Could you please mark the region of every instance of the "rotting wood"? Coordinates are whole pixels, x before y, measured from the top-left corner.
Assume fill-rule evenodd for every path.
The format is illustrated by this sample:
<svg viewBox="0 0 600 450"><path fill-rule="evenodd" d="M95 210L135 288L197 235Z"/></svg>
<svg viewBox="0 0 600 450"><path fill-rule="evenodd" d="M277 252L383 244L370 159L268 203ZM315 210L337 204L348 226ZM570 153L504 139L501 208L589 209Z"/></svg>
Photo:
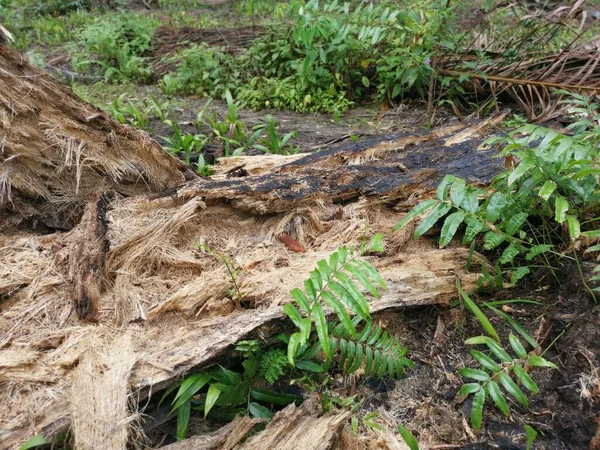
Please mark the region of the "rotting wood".
<svg viewBox="0 0 600 450"><path fill-rule="evenodd" d="M187 439L176 443L161 447L160 450L231 450L258 424L264 422L264 419L251 418L248 416L237 416L233 421L213 432L203 435L197 436L193 436Z"/></svg>
<svg viewBox="0 0 600 450"><path fill-rule="evenodd" d="M339 244L356 245L376 232L386 232L386 254L370 258L387 282L390 290L379 300L371 300L372 313L444 303L455 297L456 278L466 290L475 285L478 275L463 273L468 251L464 249L433 250L428 242L409 244L411 229L391 233L401 211L432 192L436 181L449 172L461 175L471 182L484 184L503 168L501 161L490 161L490 152L475 150L482 140L480 133L500 118L489 121L454 125L443 129L369 140L335 148L281 165L276 162L268 172L246 177L195 181L155 196L115 199L107 215L110 249L106 254L105 276L109 283L100 296L96 325L77 320L70 297L74 286L69 280L65 255L71 255L86 223L70 231L40 237L32 233L17 238L3 237L0 255L7 263L0 284L4 297L0 326L7 334L0 352L4 382L12 385L20 401L0 388L0 398L7 406L0 415L0 449L15 449L34 433L52 434L71 425L72 389L76 367L95 348L100 348L126 334L130 336L135 361L126 389L140 400L196 369L203 369L224 358L240 339L252 337L267 338L287 326L280 306L290 300L289 290L300 285L319 260L327 257ZM199 240L230 256L240 268L239 283L249 310L237 310L229 293L233 286L219 260L194 248ZM286 234L304 247L305 253L291 252L279 238ZM91 426L104 427L108 424L96 420ZM35 346L40 342L53 342L44 348ZM107 431L99 428L94 435L103 436ZM82 400L97 402L91 394ZM26 277L19 275L27 267ZM90 211L98 206L92 201ZM19 351L28 348L27 356Z"/></svg>
<svg viewBox="0 0 600 450"><path fill-rule="evenodd" d="M186 176L193 179L193 173L180 162L172 158L155 142L144 133L114 121L105 113L79 99L70 88L55 80L27 62L24 56L0 43L0 226L27 221L58 229L69 229L79 221L85 204L101 186L127 196L157 191L183 183Z"/></svg>
<svg viewBox="0 0 600 450"><path fill-rule="evenodd" d="M227 201L237 208L256 214L268 214L285 212L292 208L323 201L336 203L356 200L361 197L378 197L386 199L407 198L412 192L425 188L431 189L447 174L451 173L475 184L486 185L502 168L502 161L492 159L492 151L477 150L477 146L482 140L478 134L503 120L507 113L502 113L487 120L467 125L458 124L428 133L416 133L373 138L367 139L360 143L342 146L296 159L264 175L216 180L197 180L185 185L172 194L182 199L200 197L209 202Z"/></svg>
<svg viewBox="0 0 600 450"><path fill-rule="evenodd" d="M294 450L298 449L309 450L327 450L337 438L341 429L352 414L349 410L338 414L326 414L319 417L315 411L319 410L317 398L310 398L299 407L292 404L276 414L263 432L254 435L235 449L242 450L262 450L266 449L279 450Z"/></svg>
<svg viewBox="0 0 600 450"><path fill-rule="evenodd" d="M72 284L73 290L73 299L75 306L75 310L79 319L95 320L97 313L98 303L105 284L105 258L110 245L107 236L108 226L106 216L109 203L112 197L111 193L100 193L96 199L87 206L79 226L82 230L82 235L77 239L69 256L69 280Z"/></svg>

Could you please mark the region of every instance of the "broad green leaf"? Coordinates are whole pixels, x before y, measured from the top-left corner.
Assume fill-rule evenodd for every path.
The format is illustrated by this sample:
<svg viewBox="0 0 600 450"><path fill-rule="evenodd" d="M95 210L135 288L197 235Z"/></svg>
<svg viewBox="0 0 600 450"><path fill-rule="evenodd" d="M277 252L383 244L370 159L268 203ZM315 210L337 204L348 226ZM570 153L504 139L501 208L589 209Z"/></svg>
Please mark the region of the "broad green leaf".
<svg viewBox="0 0 600 450"><path fill-rule="evenodd" d="M456 178L452 185L450 189L450 198L451 202L454 207L459 208L464 200L465 198L465 180L461 178Z"/></svg>
<svg viewBox="0 0 600 450"><path fill-rule="evenodd" d="M297 360L295 366L296 368L302 370L318 373L324 372L324 368L322 366L311 361L301 360Z"/></svg>
<svg viewBox="0 0 600 450"><path fill-rule="evenodd" d="M409 430L400 424L398 426L398 431L402 437L404 441L409 448L411 450L419 450L419 445L416 439Z"/></svg>
<svg viewBox="0 0 600 450"><path fill-rule="evenodd" d="M431 229L437 222L440 218L447 214L451 207L448 203L440 203L429 212L415 230L414 237L417 238L421 236Z"/></svg>
<svg viewBox="0 0 600 450"><path fill-rule="evenodd" d="M555 220L559 223L563 223L566 217L566 214L569 208L568 202L565 198L560 195L556 195L555 202Z"/></svg>
<svg viewBox="0 0 600 450"><path fill-rule="evenodd" d="M419 216L440 203L438 200L433 199L429 199L422 202L417 205L408 213L400 220L393 230L396 231L404 226L408 223L414 218Z"/></svg>
<svg viewBox="0 0 600 450"><path fill-rule="evenodd" d="M362 260L357 262L363 270L365 272L369 275L371 279L378 283L383 290L387 290L387 287L385 281L381 276L377 270L367 261Z"/></svg>
<svg viewBox="0 0 600 450"><path fill-rule="evenodd" d="M590 231L582 232L581 235L587 237L600 237L600 230L594 230Z"/></svg>
<svg viewBox="0 0 600 450"><path fill-rule="evenodd" d="M487 382L490 378L490 376L484 371L478 369L466 368L462 368L458 370L460 371L459 372L462 376L480 381Z"/></svg>
<svg viewBox="0 0 600 450"><path fill-rule="evenodd" d="M548 361L542 357L537 355L532 355L528 360L528 365L534 367L545 367L549 368L558 369L558 367L553 363L549 361Z"/></svg>
<svg viewBox="0 0 600 450"><path fill-rule="evenodd" d="M331 360L333 356L331 350L330 344L328 336L327 324L325 316L322 308L319 303L314 303L312 310L312 315L320 344L323 351L327 359L327 360Z"/></svg>
<svg viewBox="0 0 600 450"><path fill-rule="evenodd" d="M528 212L523 212L512 215L506 223L506 227L505 232L510 236L514 235L522 226L525 222L528 216Z"/></svg>
<svg viewBox="0 0 600 450"><path fill-rule="evenodd" d="M39 434L29 438L24 444L19 447L19 450L28 450L32 448L51 443L41 434Z"/></svg>
<svg viewBox="0 0 600 450"><path fill-rule="evenodd" d="M526 444L526 450L531 450L534 442L537 437L538 433L535 429L530 426L526 424L524 426L526 433L527 437Z"/></svg>
<svg viewBox="0 0 600 450"><path fill-rule="evenodd" d="M496 192L491 196L486 209L486 217L490 222L494 223L500 216L503 210L507 204L506 195L500 192Z"/></svg>
<svg viewBox="0 0 600 450"><path fill-rule="evenodd" d="M465 221L467 225L463 239L465 243L471 242L483 229L485 224L482 220L475 216L470 215L466 217Z"/></svg>
<svg viewBox="0 0 600 450"><path fill-rule="evenodd" d="M324 281L331 277L331 272L328 264L326 260L321 260L317 262L317 266L320 273Z"/></svg>
<svg viewBox="0 0 600 450"><path fill-rule="evenodd" d="M474 429L478 431L481 427L482 420L483 414L483 409L486 397L485 389L480 389L482 390L477 391L473 397L471 409L470 416L471 423Z"/></svg>
<svg viewBox="0 0 600 450"><path fill-rule="evenodd" d="M353 336L356 334L356 330L352 321L345 306L329 291L322 291L321 296L327 305L333 309L336 313L340 321L344 326L347 331Z"/></svg>
<svg viewBox="0 0 600 450"><path fill-rule="evenodd" d="M301 309L307 314L310 310L310 303L303 291L297 288L295 288L291 291L291 295ZM292 318L291 316L290 319Z"/></svg>
<svg viewBox="0 0 600 450"><path fill-rule="evenodd" d="M491 340L486 343L488 347L496 357L500 359L500 361L508 363L513 361L513 358L496 342Z"/></svg>
<svg viewBox="0 0 600 450"><path fill-rule="evenodd" d="M368 78L364 76L363 76L361 81L364 87L369 88L370 84L370 82Z"/></svg>
<svg viewBox="0 0 600 450"><path fill-rule="evenodd" d="M512 285L516 285L520 279L530 273L530 268L528 267L520 267L513 271L513 272L511 276L510 282Z"/></svg>
<svg viewBox="0 0 600 450"><path fill-rule="evenodd" d="M490 380L487 386L488 393L500 411L506 416L508 416L510 412L506 400L500 390L499 386L494 380Z"/></svg>
<svg viewBox="0 0 600 450"><path fill-rule="evenodd" d="M299 326L300 338L301 338L300 345L304 345L309 339L312 328L312 324L311 317L309 316L307 317L302 319Z"/></svg>
<svg viewBox="0 0 600 450"><path fill-rule="evenodd" d="M580 225L579 221L576 216L571 215L567 215L565 216L567 221L570 239L573 240L577 239L580 235L581 234L580 229Z"/></svg>
<svg viewBox="0 0 600 450"><path fill-rule="evenodd" d="M465 342L466 345L475 345L486 344L489 342L494 342L492 341L494 340L487 336L473 336L475 337L468 338Z"/></svg>
<svg viewBox="0 0 600 450"><path fill-rule="evenodd" d="M504 236L491 230L485 234L484 241L484 248L487 250L492 250L500 245L505 240Z"/></svg>
<svg viewBox="0 0 600 450"><path fill-rule="evenodd" d="M534 393L538 393L539 389L537 385L531 377L521 366L515 365L513 368L513 372L519 381L525 388Z"/></svg>
<svg viewBox="0 0 600 450"><path fill-rule="evenodd" d="M541 254L545 253L553 248L553 245L549 244L542 244L531 247L526 256L526 259L529 261Z"/></svg>
<svg viewBox="0 0 600 450"><path fill-rule="evenodd" d="M556 183L555 182L551 180L547 180L539 191L538 194L541 198L547 201L550 197L557 187Z"/></svg>
<svg viewBox="0 0 600 450"><path fill-rule="evenodd" d="M206 418L209 412L215 404L222 392L213 384L211 384L208 389L207 396L206 396L204 412L204 417Z"/></svg>
<svg viewBox="0 0 600 450"><path fill-rule="evenodd" d="M286 303L282 308L284 312L297 327L300 327L300 324L303 318L302 316L296 307L291 303Z"/></svg>
<svg viewBox="0 0 600 450"><path fill-rule="evenodd" d="M279 405L286 406L292 403L299 403L303 401L302 397L296 395L290 394L280 393L267 389L255 388L250 389L250 396L254 399L261 402L266 403L270 403Z"/></svg>
<svg viewBox="0 0 600 450"><path fill-rule="evenodd" d="M471 350L470 352L475 359L477 361L484 367L489 370L493 372L497 372L501 370L501 366L498 365L493 359L481 352L476 350Z"/></svg>
<svg viewBox="0 0 600 450"><path fill-rule="evenodd" d="M305 291L311 301L311 302L315 302L317 298L317 292L314 285L313 286L312 280L308 279L304 281L304 285Z"/></svg>
<svg viewBox="0 0 600 450"><path fill-rule="evenodd" d="M511 378L509 375L504 372L499 372L498 377L499 381L509 394L525 407L529 406L528 400L526 396Z"/></svg>
<svg viewBox="0 0 600 450"><path fill-rule="evenodd" d="M535 166L535 162L532 158L528 157L529 158L522 159L514 170L510 174L507 181L508 186L510 186L516 181L526 174L530 170Z"/></svg>
<svg viewBox="0 0 600 450"><path fill-rule="evenodd" d="M248 405L248 410L252 417L258 418L271 419L274 413L267 408L255 402L250 402Z"/></svg>
<svg viewBox="0 0 600 450"><path fill-rule="evenodd" d="M459 396L464 397L468 395L476 392L482 389L481 385L478 383L467 383L462 386L458 393Z"/></svg>
<svg viewBox="0 0 600 450"><path fill-rule="evenodd" d="M459 285L456 286L460 296L463 300L468 309L474 314L481 324L486 332L491 336L499 343L500 339L496 331L492 325L489 321L487 317L475 303L470 298L462 289Z"/></svg>
<svg viewBox="0 0 600 450"><path fill-rule="evenodd" d="M338 272L335 276L342 284L343 289L339 290L339 284L333 281L329 283L329 287L335 292L338 293L340 299L347 303L351 310L365 320L370 316L368 303L365 297L361 292L353 281L343 272Z"/></svg>
<svg viewBox="0 0 600 450"><path fill-rule="evenodd" d="M178 440L182 440L186 438L188 429L191 411L191 402L188 400L179 407L177 411L177 415L176 436Z"/></svg>
<svg viewBox="0 0 600 450"><path fill-rule="evenodd" d="M463 221L466 215L466 213L462 211L457 211L447 216L447 217L442 227L439 243L439 247L442 248L446 246L452 239L456 233L458 228Z"/></svg>
<svg viewBox="0 0 600 450"><path fill-rule="evenodd" d="M367 274L367 277L361 270L361 266L354 262L346 265L346 270L372 295L376 298L380 298L380 295L378 291L375 287L371 282Z"/></svg>
<svg viewBox="0 0 600 450"><path fill-rule="evenodd" d="M512 262L514 259L520 252L516 247L515 245L511 243L510 245L505 248L499 260L500 264L506 264Z"/></svg>
<svg viewBox="0 0 600 450"><path fill-rule="evenodd" d="M296 332L291 335L288 344L287 354L288 360L291 366L295 366L295 359L299 346L301 345L302 337L301 333Z"/></svg>
<svg viewBox="0 0 600 450"><path fill-rule="evenodd" d="M585 253L591 252L600 251L600 244L597 244L587 248L584 252Z"/></svg>
<svg viewBox="0 0 600 450"><path fill-rule="evenodd" d="M479 206L479 201L476 192L472 188L468 187L466 189L465 198L463 202L463 208L469 212L475 214Z"/></svg>
<svg viewBox="0 0 600 450"><path fill-rule="evenodd" d="M189 377L183 381L174 400L174 404L171 412L172 412L181 407L184 403L188 401L205 385L209 382L212 377L208 374L196 374Z"/></svg>
<svg viewBox="0 0 600 450"><path fill-rule="evenodd" d="M520 359L523 359L527 357L527 352L517 337L511 333L509 335L509 342L515 353Z"/></svg>

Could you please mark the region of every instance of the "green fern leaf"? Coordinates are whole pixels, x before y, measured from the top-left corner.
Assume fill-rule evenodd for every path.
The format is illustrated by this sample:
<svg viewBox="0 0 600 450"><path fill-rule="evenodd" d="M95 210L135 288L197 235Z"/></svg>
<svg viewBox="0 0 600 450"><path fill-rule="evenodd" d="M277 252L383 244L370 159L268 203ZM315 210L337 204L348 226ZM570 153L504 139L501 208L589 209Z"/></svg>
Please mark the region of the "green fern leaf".
<svg viewBox="0 0 600 450"><path fill-rule="evenodd" d="M451 207L448 203L440 203L428 213L423 220L417 227L414 233L414 237L417 238L421 236L431 229L437 222L441 218L447 214Z"/></svg>
<svg viewBox="0 0 600 450"><path fill-rule="evenodd" d="M332 293L328 291L323 291L321 295L327 305L333 309L337 315L341 323L347 330L352 336L356 333L354 325L345 307Z"/></svg>
<svg viewBox="0 0 600 450"><path fill-rule="evenodd" d="M365 274L361 270L359 265L349 262L345 267L346 269L354 278L358 280L361 285L372 295L376 298L380 298L380 295L378 291Z"/></svg>
<svg viewBox="0 0 600 450"><path fill-rule="evenodd" d="M459 208L463 202L465 198L465 180L461 178L456 178L452 184L450 191L450 198L451 202L454 207Z"/></svg>
<svg viewBox="0 0 600 450"><path fill-rule="evenodd" d="M442 248L446 246L453 238L458 228L462 223L465 219L466 213L462 211L457 211L447 216L442 227L439 243L439 247Z"/></svg>
<svg viewBox="0 0 600 450"><path fill-rule="evenodd" d="M506 195L502 193L498 192L493 194L488 203L486 210L486 217L492 224L499 218L503 211L507 203Z"/></svg>
<svg viewBox="0 0 600 450"><path fill-rule="evenodd" d="M428 210L432 208L440 202L434 199L430 199L420 203L413 208L409 213L404 216L401 220L392 230L396 231L401 228L407 224L416 217L417 217L424 213Z"/></svg>
<svg viewBox="0 0 600 450"><path fill-rule="evenodd" d="M377 270L369 262L362 260L357 260L356 263L360 265L365 273L374 281L380 286L382 290L387 290L387 287L385 281L381 276Z"/></svg>
<svg viewBox="0 0 600 450"><path fill-rule="evenodd" d="M495 248L499 245L505 240L504 236L500 234L490 230L485 234L484 241L484 248L487 250L491 250Z"/></svg>
<svg viewBox="0 0 600 450"><path fill-rule="evenodd" d="M499 260L501 264L507 264L513 261L514 259L520 252L516 247L515 245L511 243L510 245L505 248Z"/></svg>
<svg viewBox="0 0 600 450"><path fill-rule="evenodd" d="M263 354L259 364L258 375L266 379L271 384L275 383L284 372L286 367L289 365L284 351L280 349L271 349Z"/></svg>
<svg viewBox="0 0 600 450"><path fill-rule="evenodd" d="M465 219L467 226L464 236L464 242L467 243L471 242L484 228L484 221L473 215L468 215Z"/></svg>

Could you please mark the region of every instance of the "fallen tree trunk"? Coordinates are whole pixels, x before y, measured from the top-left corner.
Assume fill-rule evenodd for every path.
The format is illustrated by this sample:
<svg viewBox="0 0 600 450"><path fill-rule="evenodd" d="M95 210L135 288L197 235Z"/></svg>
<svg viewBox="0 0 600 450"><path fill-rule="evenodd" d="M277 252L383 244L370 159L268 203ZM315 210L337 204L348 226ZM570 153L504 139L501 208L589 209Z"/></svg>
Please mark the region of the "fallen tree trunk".
<svg viewBox="0 0 600 450"><path fill-rule="evenodd" d="M99 190L113 190L122 195L131 196L175 186L185 181L184 173L191 173L186 167L171 157L155 142L142 132L132 129L113 120L104 113L79 99L70 88L53 79L32 65L20 54L0 44L0 227L23 222L40 223L54 229L69 229L79 222L85 203Z"/></svg>
<svg viewBox="0 0 600 450"><path fill-rule="evenodd" d="M419 132L362 143L302 157L281 158L282 164L269 159L268 169L252 168L252 175L237 167L250 160L236 159L212 180L199 180L153 195L115 200L105 209L94 196L81 223L71 231L42 236L31 232L0 233L0 295L3 301L0 319L0 400L5 407L0 414L0 449L15 449L35 433L51 436L71 425L80 448L105 448L108 435L114 448L125 448L137 412L128 410L128 391L141 400L194 370L205 368L226 357L238 340L255 336L267 338L288 327L281 309L293 287L300 287L310 271L340 245L356 245L378 232L386 233L386 253L369 257L387 282L389 290L380 300L370 300L373 313L449 302L454 297L457 278L465 290L475 286L478 275L464 271L469 252L464 249L434 249L428 241L410 242L411 228L392 234L401 212L432 193L435 182L448 173L460 174L473 183L484 184L504 167L490 159L490 153L477 150L481 133L492 121L466 125L457 125L430 133ZM226 255L240 272L235 285L220 259L194 245L199 242ZM240 310L230 292L237 286L244 294ZM127 352L115 350L114 342L126 343ZM120 395L101 396L101 389L112 389ZM93 305L85 302L91 291L95 295ZM113 411L99 417L98 411Z"/></svg>

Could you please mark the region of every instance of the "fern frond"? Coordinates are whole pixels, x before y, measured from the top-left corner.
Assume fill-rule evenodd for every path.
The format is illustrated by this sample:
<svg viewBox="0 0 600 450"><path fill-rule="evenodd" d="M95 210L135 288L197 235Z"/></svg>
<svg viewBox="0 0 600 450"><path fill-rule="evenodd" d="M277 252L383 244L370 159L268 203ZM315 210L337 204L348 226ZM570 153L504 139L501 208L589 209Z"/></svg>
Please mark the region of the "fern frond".
<svg viewBox="0 0 600 450"><path fill-rule="evenodd" d="M282 349L271 349L264 353L260 361L258 375L266 379L271 384L275 383L284 372L285 368L288 366L288 362L286 354Z"/></svg>
<svg viewBox="0 0 600 450"><path fill-rule="evenodd" d="M370 317L369 306L363 290L376 298L380 298L380 291L386 289L385 282L373 266L359 258L366 252L382 251L382 235L375 235L368 246L363 244L358 250L342 246L329 256L329 260L320 260L317 264L317 268L310 273L310 277L304 283L304 290L296 288L290 292L298 309L291 305L284 306L284 311L300 330L300 334L294 333L288 345L288 361L293 364L297 349L308 340L312 326L308 329L302 318L301 312L307 316L308 320L314 323L322 350L328 362L332 359L333 353L329 339L329 335L322 306L327 306L335 312L340 324L349 336L356 336L356 322L351 317L356 316L361 320L368 321Z"/></svg>
<svg viewBox="0 0 600 450"><path fill-rule="evenodd" d="M362 366L366 376L376 376L380 378L387 374L390 378L402 376L405 367L414 367L413 363L405 357L407 349L397 339L369 320L358 334L352 335L342 326L331 327L330 338L330 346L333 353L338 353L340 358L338 364L341 371L347 374L355 373Z"/></svg>

